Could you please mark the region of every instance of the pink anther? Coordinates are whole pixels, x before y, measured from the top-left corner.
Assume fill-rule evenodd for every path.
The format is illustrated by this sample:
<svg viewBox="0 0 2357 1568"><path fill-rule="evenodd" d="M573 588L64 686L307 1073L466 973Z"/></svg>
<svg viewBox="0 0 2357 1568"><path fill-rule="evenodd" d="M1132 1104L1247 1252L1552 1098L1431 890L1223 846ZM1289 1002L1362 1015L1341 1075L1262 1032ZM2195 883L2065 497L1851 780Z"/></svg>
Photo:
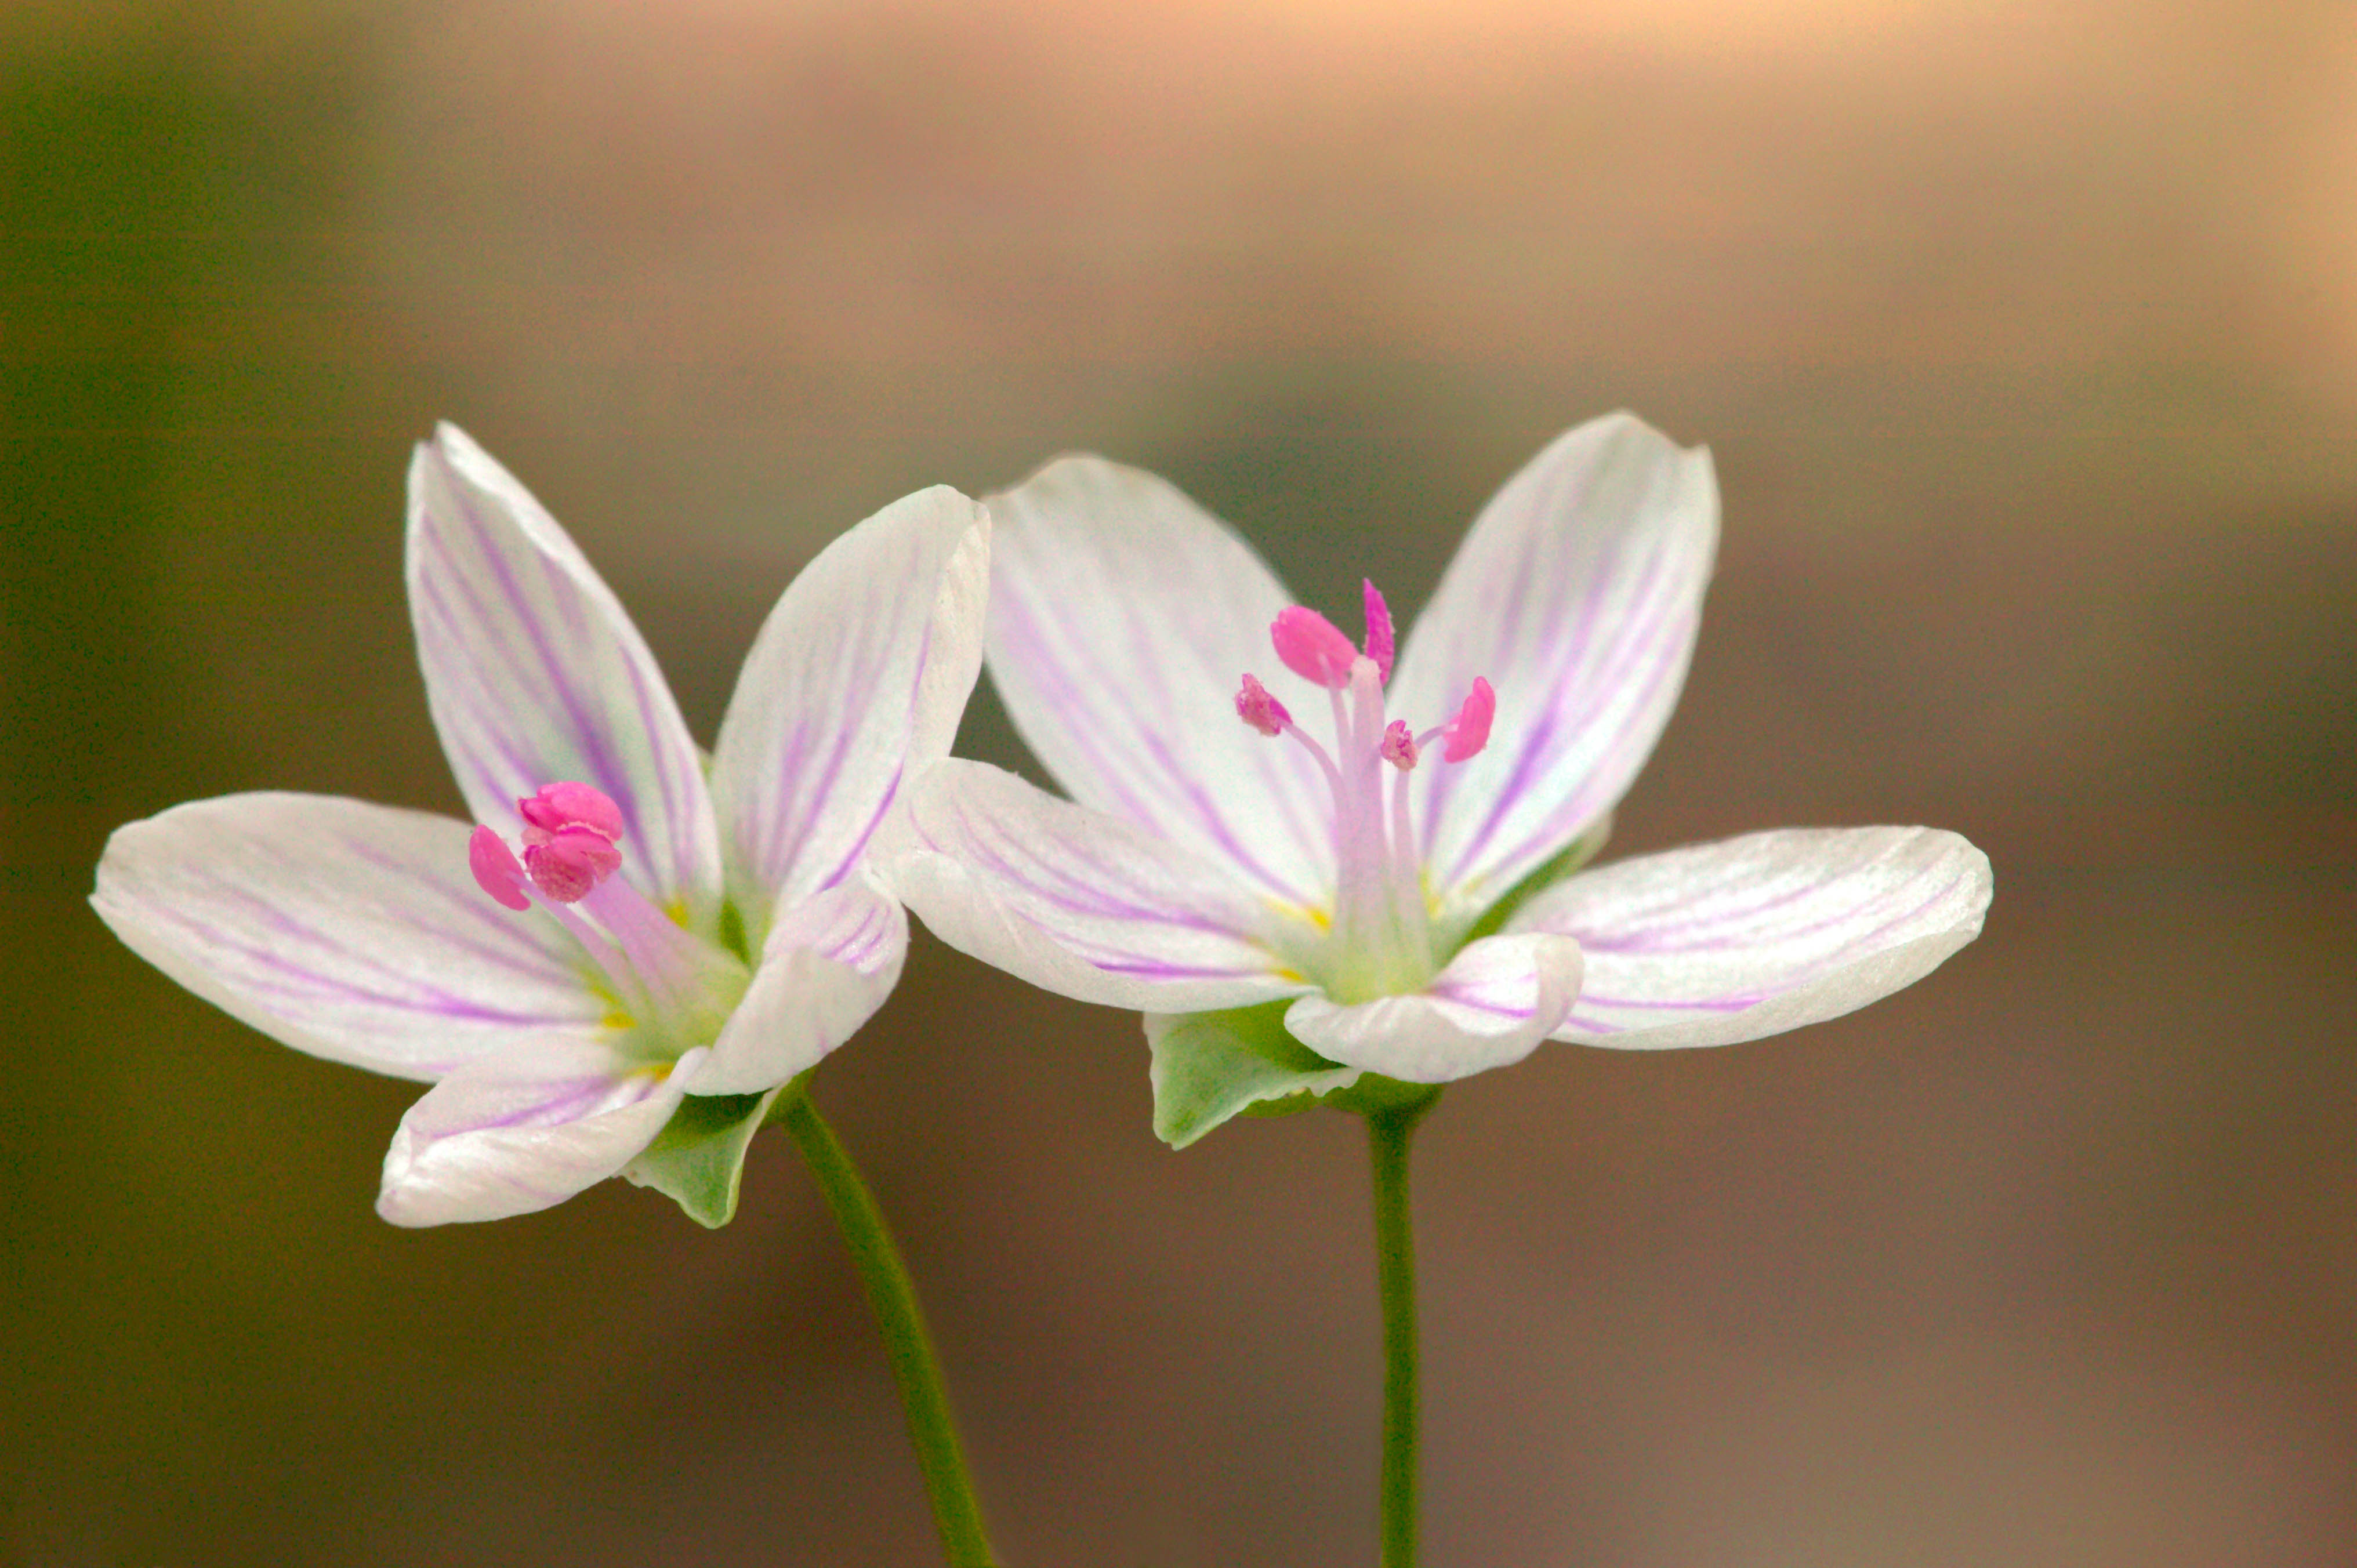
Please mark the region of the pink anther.
<svg viewBox="0 0 2357 1568"><path fill-rule="evenodd" d="M1242 677L1242 686L1235 698L1236 713L1246 724L1264 736L1275 736L1293 720L1282 703L1250 673Z"/></svg>
<svg viewBox="0 0 2357 1568"><path fill-rule="evenodd" d="M1486 679L1476 676L1468 695L1455 718L1446 727L1445 760L1453 763L1464 761L1480 753L1487 745L1495 711L1495 693Z"/></svg>
<svg viewBox="0 0 2357 1568"><path fill-rule="evenodd" d="M1379 681L1387 684L1394 664L1395 644L1393 620L1383 597L1370 579L1362 579L1365 628L1365 654L1377 664Z"/></svg>
<svg viewBox="0 0 2357 1568"><path fill-rule="evenodd" d="M611 843L624 836L622 812L608 795L587 783L561 781L543 786L533 796L517 800L518 810L530 829L538 831L537 834L527 832L527 842L539 843L568 828L583 828L597 833Z"/></svg>
<svg viewBox="0 0 2357 1568"><path fill-rule="evenodd" d="M533 902L524 889L525 871L503 840L490 826L477 825L468 843L468 865L479 886L497 902L515 911L529 910Z"/></svg>
<svg viewBox="0 0 2357 1568"><path fill-rule="evenodd" d="M611 841L587 828L567 828L541 842L527 844L522 862L534 885L554 902L576 903L619 867L621 855Z"/></svg>
<svg viewBox="0 0 2357 1568"><path fill-rule="evenodd" d="M1282 611L1270 627L1275 652L1287 668L1304 679L1331 691L1348 687L1351 668L1359 654L1351 641L1322 616L1304 607L1292 607Z"/></svg>
<svg viewBox="0 0 2357 1568"><path fill-rule="evenodd" d="M1404 773L1412 769L1417 761L1418 748L1407 724L1402 720L1393 720L1386 727L1379 750L1382 760L1390 763Z"/></svg>

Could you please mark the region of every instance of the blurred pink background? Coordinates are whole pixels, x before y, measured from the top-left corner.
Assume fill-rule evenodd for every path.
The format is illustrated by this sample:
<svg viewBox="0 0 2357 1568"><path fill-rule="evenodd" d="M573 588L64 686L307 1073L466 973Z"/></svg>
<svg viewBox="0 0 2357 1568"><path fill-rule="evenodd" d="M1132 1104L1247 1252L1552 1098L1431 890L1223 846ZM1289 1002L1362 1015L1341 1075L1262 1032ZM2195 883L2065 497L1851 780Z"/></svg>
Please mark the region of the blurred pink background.
<svg viewBox="0 0 2357 1568"><path fill-rule="evenodd" d="M537 490L630 606L707 742L758 621L802 561L886 499L935 480L982 492L1075 446L1157 467L1245 530L1308 603L1340 612L1363 573L1418 606L1485 495L1557 429L1620 404L1717 455L1727 536L1688 693L1608 854L1784 824L1928 821L1986 848L1999 886L1986 935L1922 985L1855 1017L1756 1046L1655 1058L1559 1047L1452 1090L1418 1143L1430 1565L2277 1567L2357 1563L2357 14L2342 4L2007 5L1869 0L1152 5L18 3L0 17L0 750L10 1070L0 1123L0 1561L30 1564L924 1563L934 1548L880 1351L818 1197L780 1137L756 1145L739 1220L715 1235L623 1185L517 1222L407 1234L371 1212L382 1147L414 1090L288 1052L182 993L113 942L81 902L107 831L188 797L288 787L458 811L426 714L400 590L400 482L410 442L455 418ZM1338 1115L1238 1122L1178 1155L1153 1141L1137 1021L1038 994L922 940L899 994L815 1086L901 1230L944 1350L1002 1549L1022 1565L1304 1565L1372 1562L1379 1363L1361 1131ZM985 693L961 749L1014 764L1021 750Z"/></svg>

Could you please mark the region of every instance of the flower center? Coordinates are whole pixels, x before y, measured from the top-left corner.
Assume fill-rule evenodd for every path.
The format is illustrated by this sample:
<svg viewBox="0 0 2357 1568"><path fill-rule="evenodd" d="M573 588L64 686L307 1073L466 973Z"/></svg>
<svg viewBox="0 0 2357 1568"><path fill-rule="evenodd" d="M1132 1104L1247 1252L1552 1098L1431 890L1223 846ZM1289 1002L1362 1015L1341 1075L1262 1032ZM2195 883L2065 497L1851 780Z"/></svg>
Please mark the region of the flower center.
<svg viewBox="0 0 2357 1568"><path fill-rule="evenodd" d="M1330 930L1297 955L1335 1000L1351 1003L1421 990L1440 966L1410 807L1408 777L1434 740L1443 741L1442 758L1452 765L1474 757L1486 746L1495 709L1494 691L1478 676L1453 717L1420 734L1385 714L1383 688L1393 665L1394 644L1391 617L1381 595L1370 581L1363 585L1366 630L1363 651L1318 612L1298 606L1283 610L1270 628L1276 657L1294 673L1329 691L1335 742L1331 752L1296 724L1286 708L1253 674L1244 674L1234 705L1243 722L1265 736L1286 736L1309 750L1331 789L1337 879ZM1394 773L1385 789L1385 766Z"/></svg>
<svg viewBox="0 0 2357 1568"><path fill-rule="evenodd" d="M468 843L469 866L479 886L502 906L522 912L539 905L574 937L611 985L615 1004L652 1056L673 1058L694 1046L712 1043L750 980L744 965L716 943L695 934L652 904L620 871L623 817L612 800L588 784L565 781L546 785L517 804L524 822L522 861L494 829L479 823Z"/></svg>

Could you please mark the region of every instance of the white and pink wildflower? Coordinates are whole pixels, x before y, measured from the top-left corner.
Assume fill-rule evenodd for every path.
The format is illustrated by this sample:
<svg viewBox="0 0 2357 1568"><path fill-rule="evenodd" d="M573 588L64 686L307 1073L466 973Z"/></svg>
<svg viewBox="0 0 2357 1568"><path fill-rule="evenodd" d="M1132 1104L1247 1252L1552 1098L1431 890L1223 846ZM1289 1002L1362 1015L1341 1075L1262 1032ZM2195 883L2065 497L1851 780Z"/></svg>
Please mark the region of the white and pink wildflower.
<svg viewBox="0 0 2357 1568"><path fill-rule="evenodd" d="M638 631L573 542L514 478L453 426L419 447L410 473L407 581L431 711L474 823L339 798L260 792L192 802L117 831L100 866L93 905L125 943L188 988L276 1039L319 1057L435 1085L404 1117L385 1162L379 1212L404 1226L491 1219L544 1208L618 1173L662 1188L708 1224L732 1212L742 1150L778 1091L856 1031L897 983L908 943L906 913L875 875L876 849L916 772L945 754L978 669L990 530L979 505L944 488L904 498L835 540L792 583L761 629L706 764Z"/></svg>
<svg viewBox="0 0 2357 1568"><path fill-rule="evenodd" d="M916 847L893 871L903 897L944 940L1050 991L1146 1013L1159 1132L1180 1144L1254 1103L1350 1088L1364 1074L1434 1085L1520 1059L1544 1038L1637 1048L1747 1040L1849 1011L1917 980L1977 933L1991 890L1986 858L1958 835L1919 827L1779 831L1580 872L1666 723L1687 670L1716 549L1718 498L1707 452L1681 450L1636 419L1618 414L1567 432L1491 501L1398 656L1383 596L1366 585L1362 646L1290 596L1246 543L1162 479L1097 458L1063 458L989 505L997 529L987 665L1022 736L1071 797L1062 800L1000 769L953 758L919 781L910 816ZM1331 731L1323 742L1293 716L1323 692Z"/></svg>

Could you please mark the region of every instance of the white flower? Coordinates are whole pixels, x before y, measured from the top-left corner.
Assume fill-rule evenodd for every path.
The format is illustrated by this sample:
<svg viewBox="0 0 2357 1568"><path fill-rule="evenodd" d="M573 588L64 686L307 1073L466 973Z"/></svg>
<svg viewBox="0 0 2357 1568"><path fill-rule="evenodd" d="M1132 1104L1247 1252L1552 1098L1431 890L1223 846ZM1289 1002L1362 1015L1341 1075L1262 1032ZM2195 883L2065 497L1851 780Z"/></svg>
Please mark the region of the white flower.
<svg viewBox="0 0 2357 1568"><path fill-rule="evenodd" d="M706 768L641 638L574 543L521 485L460 432L444 424L410 469L407 581L431 710L475 824L343 799L263 792L191 802L116 832L100 865L93 905L126 944L196 993L283 1042L323 1058L436 1085L404 1117L385 1162L379 1212L399 1225L491 1219L546 1208L616 1173L660 1187L708 1225L729 1217L743 1150L777 1090L848 1037L889 994L906 956L907 915L871 874L872 844L918 769L945 754L979 666L988 554L987 516L969 499L938 488L897 501L828 545L785 593L758 637Z"/></svg>
<svg viewBox="0 0 2357 1568"><path fill-rule="evenodd" d="M1144 1011L1155 1054L1157 1130L1182 1144L1253 1102L1348 1087L1364 1073L1434 1084L1518 1060L1545 1038L1641 1048L1745 1040L1845 1013L1915 981L1976 934L1991 891L1986 858L1956 834L1918 828L1775 832L1565 875L1593 849L1671 714L1689 660L1717 542L1717 495L1707 453L1680 450L1633 417L1615 414L1560 436L1489 503L1395 661L1389 612L1369 584L1363 650L1289 596L1246 543L1160 478L1093 457L1062 458L990 506L998 530L987 662L1020 733L1072 798L1063 801L1000 769L951 759L920 780L910 812L917 847L893 872L909 905L949 943L1059 993Z"/></svg>

